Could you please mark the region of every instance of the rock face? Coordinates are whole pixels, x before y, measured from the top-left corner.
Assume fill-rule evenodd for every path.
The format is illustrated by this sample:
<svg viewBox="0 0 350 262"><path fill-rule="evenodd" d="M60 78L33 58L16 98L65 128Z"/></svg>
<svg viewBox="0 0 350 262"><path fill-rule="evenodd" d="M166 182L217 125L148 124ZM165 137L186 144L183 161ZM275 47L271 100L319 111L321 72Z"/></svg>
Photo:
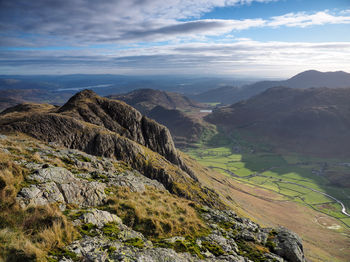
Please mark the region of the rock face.
<svg viewBox="0 0 350 262"><path fill-rule="evenodd" d="M85 90L75 95L63 106L59 108L36 108L32 112L19 107L6 110L0 116L0 131L7 132L21 132L43 141L54 143L70 148L77 149L93 155L108 157L114 157L129 164L144 175L161 183L169 190L187 198L203 199L208 198L206 202L218 204L213 193L211 196L201 193L202 190L192 170L184 164L175 147L171 136L167 128L142 115L138 111L122 102L100 97L91 91ZM74 184L63 188L68 193ZM179 183L183 185L180 190Z"/></svg>
<svg viewBox="0 0 350 262"><path fill-rule="evenodd" d="M56 112L62 115L70 116L76 119L84 121L98 126L102 126L109 130L147 147L163 156L174 164L178 164L179 162L178 156L170 134L167 128L151 120L144 116L138 111L132 107L122 102L108 99L97 96L93 91L85 90L75 95L64 105Z"/></svg>

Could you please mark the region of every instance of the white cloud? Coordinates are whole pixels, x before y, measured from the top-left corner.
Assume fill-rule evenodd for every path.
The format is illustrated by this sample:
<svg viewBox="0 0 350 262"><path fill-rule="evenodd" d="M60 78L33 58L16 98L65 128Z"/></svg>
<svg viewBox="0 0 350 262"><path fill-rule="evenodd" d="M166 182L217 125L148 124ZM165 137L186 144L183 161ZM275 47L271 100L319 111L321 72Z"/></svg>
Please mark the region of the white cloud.
<svg viewBox="0 0 350 262"><path fill-rule="evenodd" d="M295 27L305 27L314 25L335 24L350 24L350 16L345 16L341 15L339 16L330 14L328 10L318 12L316 13L310 14L303 12L294 13L290 13L280 16L273 17L268 21L266 25L274 27L282 26Z"/></svg>

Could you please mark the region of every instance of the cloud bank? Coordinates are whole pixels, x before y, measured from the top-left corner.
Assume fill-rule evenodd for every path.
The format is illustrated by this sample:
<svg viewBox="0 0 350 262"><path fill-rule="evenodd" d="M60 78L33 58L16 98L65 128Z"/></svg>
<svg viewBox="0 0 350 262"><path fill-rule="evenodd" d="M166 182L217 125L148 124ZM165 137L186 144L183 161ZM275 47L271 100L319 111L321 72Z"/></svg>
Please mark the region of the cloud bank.
<svg viewBox="0 0 350 262"><path fill-rule="evenodd" d="M267 3L279 0L174 0L170 3L162 0L70 0L0 0L0 67L3 73L11 74L20 72L33 73L98 73L170 73L233 74L239 71L249 73L254 71L263 74L271 75L274 70L282 74L284 69L295 72L311 68L322 70L350 68L350 42L295 43L281 42L262 42L236 38L237 33L247 30L261 28L303 28L334 24L350 24L350 10L306 12L294 12L268 18L232 19L201 19L202 16L218 7L249 5L255 2Z"/></svg>

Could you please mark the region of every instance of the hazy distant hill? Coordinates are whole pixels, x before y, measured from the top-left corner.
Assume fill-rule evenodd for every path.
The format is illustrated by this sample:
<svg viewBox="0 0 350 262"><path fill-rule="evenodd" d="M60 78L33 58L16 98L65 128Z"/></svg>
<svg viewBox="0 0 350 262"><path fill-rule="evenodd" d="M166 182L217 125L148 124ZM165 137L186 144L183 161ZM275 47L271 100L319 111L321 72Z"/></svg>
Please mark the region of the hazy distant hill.
<svg viewBox="0 0 350 262"><path fill-rule="evenodd" d="M281 87L274 87L248 100L237 103L233 105L221 108L216 110L206 118L209 122L234 130L244 133L249 133L254 140L266 141L275 145L280 148L303 153L330 156L350 156L350 88L316 88L300 89Z"/></svg>
<svg viewBox="0 0 350 262"><path fill-rule="evenodd" d="M106 96L112 99L121 100L134 107L143 113L147 113L155 107L157 106L161 106L168 109L182 109L199 108L204 107L198 103L191 100L185 96L177 93L172 92L168 92L152 89L140 89L133 91L126 94L119 94Z"/></svg>
<svg viewBox="0 0 350 262"><path fill-rule="evenodd" d="M262 92L271 87L282 86L293 88L299 88L322 87L335 88L350 87L350 74L342 71L332 72L321 72L314 70L310 70L298 74L287 80L279 81L262 81L249 85L244 86L240 88L238 87L224 87L211 90L205 92L191 97L192 98L197 101L204 102L219 102L225 104L231 104L251 97Z"/></svg>

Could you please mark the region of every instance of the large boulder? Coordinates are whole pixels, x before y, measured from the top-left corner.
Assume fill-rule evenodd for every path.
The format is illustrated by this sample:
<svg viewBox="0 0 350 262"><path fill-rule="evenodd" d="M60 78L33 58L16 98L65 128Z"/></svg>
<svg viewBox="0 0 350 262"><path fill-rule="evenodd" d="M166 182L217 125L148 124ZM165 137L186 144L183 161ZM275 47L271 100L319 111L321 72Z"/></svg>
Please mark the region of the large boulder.
<svg viewBox="0 0 350 262"><path fill-rule="evenodd" d="M273 240L274 244L275 242L274 252L288 261L293 262L304 262L306 261L304 256L302 242L301 238L295 233L290 231L283 227L281 227L275 230L276 234L275 238Z"/></svg>

